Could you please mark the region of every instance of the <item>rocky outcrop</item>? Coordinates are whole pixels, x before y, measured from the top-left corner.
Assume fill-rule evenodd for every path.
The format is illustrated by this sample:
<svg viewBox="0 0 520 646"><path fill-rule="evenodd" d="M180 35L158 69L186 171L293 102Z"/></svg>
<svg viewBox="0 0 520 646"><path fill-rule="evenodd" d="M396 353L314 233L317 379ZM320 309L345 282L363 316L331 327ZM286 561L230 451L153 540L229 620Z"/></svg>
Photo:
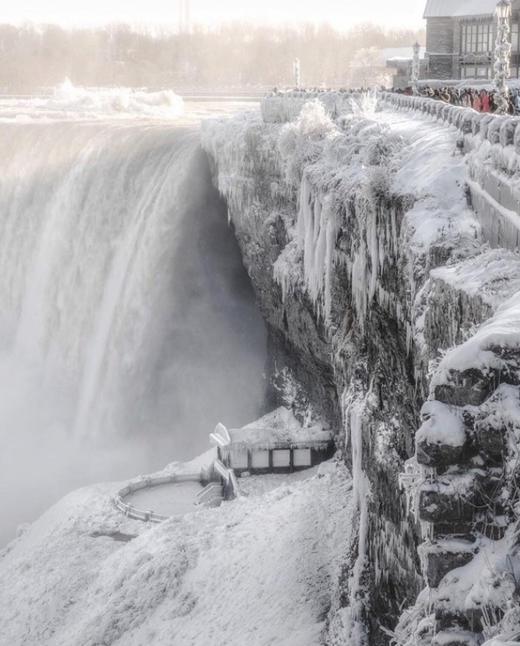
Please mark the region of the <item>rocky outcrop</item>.
<svg viewBox="0 0 520 646"><path fill-rule="evenodd" d="M492 540L508 541L505 498L512 481L503 482L504 464L509 460L501 449L512 437L488 422L497 417L505 382L517 387L515 349L497 354L484 366L442 363L438 352L467 341L515 288L517 257L511 253L510 265L481 244L479 228L466 201L464 160L452 131L440 125L415 123L407 130L395 125L390 112L377 112L331 120L320 103L305 104L297 121L288 124L266 123L255 115L207 123L202 140L213 166L215 182L228 204L229 214L270 333L271 356L279 393L299 416L320 415L335 432L337 449L353 473L355 510L351 535L345 538L345 558L336 601L329 613L325 643L386 644L391 631L399 642L469 643L483 638L478 610L461 611L460 598L444 597L446 579L454 569L471 568ZM432 614L427 595L419 594L425 582L439 594ZM491 269L476 276L483 263L501 276L500 285L493 285ZM399 623L402 607L413 608Z"/></svg>

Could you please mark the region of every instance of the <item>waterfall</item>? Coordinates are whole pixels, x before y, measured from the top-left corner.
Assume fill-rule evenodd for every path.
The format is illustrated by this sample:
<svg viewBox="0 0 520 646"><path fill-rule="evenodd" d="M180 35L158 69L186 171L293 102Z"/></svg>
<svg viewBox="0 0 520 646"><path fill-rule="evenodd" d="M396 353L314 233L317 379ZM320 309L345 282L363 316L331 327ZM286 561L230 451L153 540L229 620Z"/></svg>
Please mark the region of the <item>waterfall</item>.
<svg viewBox="0 0 520 646"><path fill-rule="evenodd" d="M138 120L52 120L0 122L0 413L1 471L12 475L6 479L9 490L25 489L26 498L43 498L45 504L74 485L98 479L114 479L190 457L206 449L208 434L220 419L230 425L244 424L259 414L264 398L265 330L231 230L227 228L225 209L211 185L207 161L199 146L198 128L164 121ZM24 513L17 511L17 521L24 519Z"/></svg>

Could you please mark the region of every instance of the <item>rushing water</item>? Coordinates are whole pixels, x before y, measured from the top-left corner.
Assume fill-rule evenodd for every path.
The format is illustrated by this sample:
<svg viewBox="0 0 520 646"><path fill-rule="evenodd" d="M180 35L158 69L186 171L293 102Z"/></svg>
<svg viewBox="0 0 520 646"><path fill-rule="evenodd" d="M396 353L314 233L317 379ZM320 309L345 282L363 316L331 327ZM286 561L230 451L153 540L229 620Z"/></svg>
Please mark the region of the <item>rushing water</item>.
<svg viewBox="0 0 520 646"><path fill-rule="evenodd" d="M208 433L219 420L234 426L252 420L260 411L264 395L265 331L222 204L211 184L207 162L198 145L198 127L165 119L62 119L28 119L34 106L28 106L22 119L0 120L0 503L4 520L0 522L0 541L12 533L16 524L29 519L72 487L100 480L112 480L155 469L173 460L190 458L206 449Z"/></svg>

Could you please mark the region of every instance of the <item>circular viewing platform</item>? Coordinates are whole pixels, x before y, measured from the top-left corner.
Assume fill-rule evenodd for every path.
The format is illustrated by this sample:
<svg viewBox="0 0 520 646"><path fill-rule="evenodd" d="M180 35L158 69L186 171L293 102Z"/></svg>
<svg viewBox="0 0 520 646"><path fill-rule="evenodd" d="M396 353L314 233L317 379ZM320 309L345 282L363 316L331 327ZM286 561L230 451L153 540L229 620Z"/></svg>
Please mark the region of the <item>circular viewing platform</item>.
<svg viewBox="0 0 520 646"><path fill-rule="evenodd" d="M137 509L152 510L157 514L168 517L183 515L195 510L198 501L197 496L203 489L202 483L194 481L187 481L183 482L174 482L160 486L151 487L134 492L125 497L125 501Z"/></svg>

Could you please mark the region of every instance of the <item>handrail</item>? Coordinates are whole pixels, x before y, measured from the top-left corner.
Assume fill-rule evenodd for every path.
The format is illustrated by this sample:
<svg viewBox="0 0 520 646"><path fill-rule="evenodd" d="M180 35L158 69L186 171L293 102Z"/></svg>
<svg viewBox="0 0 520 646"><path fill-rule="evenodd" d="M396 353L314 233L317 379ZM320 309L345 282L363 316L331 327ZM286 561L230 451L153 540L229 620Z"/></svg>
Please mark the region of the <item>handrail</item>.
<svg viewBox="0 0 520 646"><path fill-rule="evenodd" d="M178 482L201 482L202 475L200 472L191 474L172 474L165 476L147 476L131 482L120 490L117 493L112 499L114 506L126 516L133 519L157 524L168 520L170 517L162 515L150 510L142 510L128 503L123 500L130 494L145 489Z"/></svg>
<svg viewBox="0 0 520 646"><path fill-rule="evenodd" d="M225 466L220 459L216 459L214 463L214 467L217 472L222 478L224 482L224 488L225 498L229 500L241 497L241 494L236 476L234 470Z"/></svg>
<svg viewBox="0 0 520 646"><path fill-rule="evenodd" d="M202 468L199 473L185 474L181 473L162 476L147 476L131 482L121 489L112 499L114 506L126 516L135 520L153 523L161 523L169 519L170 517L159 514L151 510L143 510L125 502L125 498L136 491L177 482L196 482L212 484L212 470L222 478L224 490L224 496L228 501L241 496L239 486L234 471L223 464L220 460L216 459L211 467ZM206 487L196 498L203 496L203 492L209 493ZM217 486L223 486L213 483Z"/></svg>
<svg viewBox="0 0 520 646"><path fill-rule="evenodd" d="M517 127L520 122L519 118L508 115L501 115L489 113L480 113L469 107L457 106L442 101L421 96L414 96L385 92L380 92L380 98L383 102L391 105L394 109L401 110L415 111L455 127L464 135L474 135L493 144L499 144L503 146L514 145L517 153L520 153L520 128Z"/></svg>

